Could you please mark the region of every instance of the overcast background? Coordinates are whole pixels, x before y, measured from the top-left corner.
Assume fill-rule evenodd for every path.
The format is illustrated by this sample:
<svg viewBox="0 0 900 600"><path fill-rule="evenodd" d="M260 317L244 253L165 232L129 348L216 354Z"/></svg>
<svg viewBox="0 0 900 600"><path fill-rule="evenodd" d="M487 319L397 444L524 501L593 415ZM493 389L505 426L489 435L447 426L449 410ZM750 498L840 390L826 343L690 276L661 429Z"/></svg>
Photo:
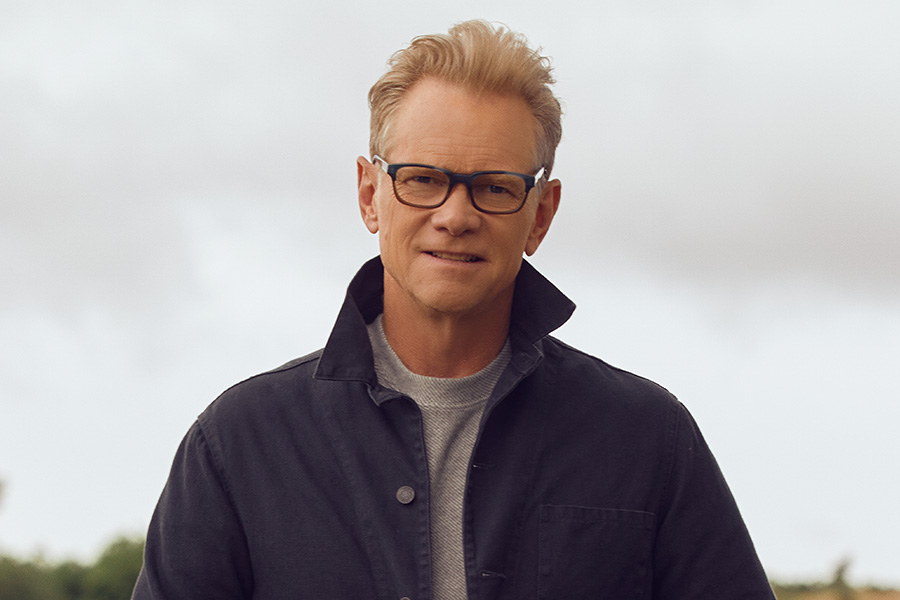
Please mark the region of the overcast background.
<svg viewBox="0 0 900 600"><path fill-rule="evenodd" d="M354 158L367 152L367 89L383 71L387 57L417 34L444 31L453 22L475 17L505 22L552 56L565 109L564 134L554 174L564 182L562 208L534 263L580 306L559 337L610 362L656 380L678 395L697 419L731 484L770 576L782 579L828 578L839 559L850 557L852 581L900 585L900 391L900 4L894 0L495 2L465 0L451 3L153 0L127 2L0 0L0 479L7 484L0 508L0 552L91 560L117 533L144 533L180 439L196 415L226 386L322 346L354 270L378 248L358 218Z"/></svg>

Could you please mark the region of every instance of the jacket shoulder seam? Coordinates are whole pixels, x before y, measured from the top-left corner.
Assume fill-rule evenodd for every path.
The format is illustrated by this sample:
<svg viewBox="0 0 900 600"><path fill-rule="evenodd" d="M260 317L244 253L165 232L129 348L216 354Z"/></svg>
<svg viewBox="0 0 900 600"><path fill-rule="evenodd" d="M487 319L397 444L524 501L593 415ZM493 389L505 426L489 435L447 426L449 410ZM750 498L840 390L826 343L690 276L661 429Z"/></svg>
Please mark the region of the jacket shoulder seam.
<svg viewBox="0 0 900 600"><path fill-rule="evenodd" d="M250 381L268 376L290 371L309 363L318 361L321 355L323 350L320 349L316 351L292 360L277 367L248 377L230 386L224 390L220 396L225 394L234 389Z"/></svg>
<svg viewBox="0 0 900 600"><path fill-rule="evenodd" d="M196 422L198 442L209 454L213 467L216 479L218 480L223 489L234 514L238 514L235 500L231 484L227 476L227 471L224 467L224 463L220 454L220 444L216 435L215 431L211 428L206 427L202 419L198 418Z"/></svg>
<svg viewBox="0 0 900 600"><path fill-rule="evenodd" d="M622 368L614 366L606 361L580 349L570 345L552 336L547 336L545 339L551 343L565 350L579 355L605 367L615 372L641 381L661 391L675 401L678 402L677 396L660 384L648 378Z"/></svg>

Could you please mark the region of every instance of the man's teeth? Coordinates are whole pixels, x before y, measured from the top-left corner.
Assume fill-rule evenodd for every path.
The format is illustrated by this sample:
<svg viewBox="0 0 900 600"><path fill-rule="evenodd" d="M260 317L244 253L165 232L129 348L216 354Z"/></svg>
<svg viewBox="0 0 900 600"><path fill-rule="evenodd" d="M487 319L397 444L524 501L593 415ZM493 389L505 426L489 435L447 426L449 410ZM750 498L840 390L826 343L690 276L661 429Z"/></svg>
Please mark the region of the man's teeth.
<svg viewBox="0 0 900 600"><path fill-rule="evenodd" d="M431 255L442 259L452 260L464 262L475 262L481 259L475 256L467 255L446 254L438 252L430 252Z"/></svg>

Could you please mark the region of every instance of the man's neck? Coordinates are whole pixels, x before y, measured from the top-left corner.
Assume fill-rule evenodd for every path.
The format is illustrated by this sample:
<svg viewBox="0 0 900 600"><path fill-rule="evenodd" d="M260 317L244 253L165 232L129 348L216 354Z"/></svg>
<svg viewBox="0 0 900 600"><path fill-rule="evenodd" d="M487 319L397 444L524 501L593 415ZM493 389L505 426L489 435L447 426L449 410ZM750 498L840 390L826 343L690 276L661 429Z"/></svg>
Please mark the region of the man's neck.
<svg viewBox="0 0 900 600"><path fill-rule="evenodd" d="M439 313L434 311L411 309L405 302L390 298L386 289L384 307L383 326L387 340L396 354L409 370L420 375L449 378L462 377L476 373L492 362L502 349L508 336L511 308L511 300L489 311L460 314Z"/></svg>

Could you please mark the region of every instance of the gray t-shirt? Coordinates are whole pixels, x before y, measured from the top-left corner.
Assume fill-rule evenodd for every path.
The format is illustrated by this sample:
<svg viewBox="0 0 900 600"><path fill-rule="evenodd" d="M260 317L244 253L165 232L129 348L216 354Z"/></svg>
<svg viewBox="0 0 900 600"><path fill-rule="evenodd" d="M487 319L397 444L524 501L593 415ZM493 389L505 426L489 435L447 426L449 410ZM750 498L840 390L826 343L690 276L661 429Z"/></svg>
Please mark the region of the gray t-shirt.
<svg viewBox="0 0 900 600"><path fill-rule="evenodd" d="M367 328L374 355L375 369L380 384L411 397L421 409L429 471L431 506L431 545L433 561L433 600L465 600L467 596L463 542L463 503L468 467L486 402L501 374L510 360L511 352L508 340L496 358L478 373L463 378L437 378L415 374L405 366L387 342L380 314Z"/></svg>

